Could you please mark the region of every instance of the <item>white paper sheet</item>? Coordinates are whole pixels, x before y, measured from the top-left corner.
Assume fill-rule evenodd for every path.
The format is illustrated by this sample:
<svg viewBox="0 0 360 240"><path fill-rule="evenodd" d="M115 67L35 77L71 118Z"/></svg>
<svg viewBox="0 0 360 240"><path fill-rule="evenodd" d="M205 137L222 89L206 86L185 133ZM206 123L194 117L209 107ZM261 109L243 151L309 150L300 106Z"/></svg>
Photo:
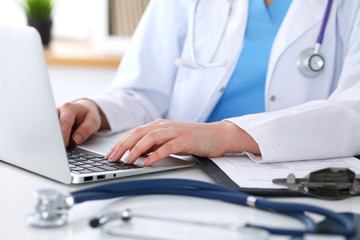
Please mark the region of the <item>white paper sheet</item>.
<svg viewBox="0 0 360 240"><path fill-rule="evenodd" d="M217 158L212 158L213 162L233 180L238 186L245 188L285 188L287 187L271 183L273 178L286 178L290 172L291 173L295 174L296 178L303 178L311 172L317 170L330 167L336 167L349 168L357 174L360 174L360 160L354 157L328 159L305 161L284 162L263 164L255 163L246 156L225 156Z"/></svg>

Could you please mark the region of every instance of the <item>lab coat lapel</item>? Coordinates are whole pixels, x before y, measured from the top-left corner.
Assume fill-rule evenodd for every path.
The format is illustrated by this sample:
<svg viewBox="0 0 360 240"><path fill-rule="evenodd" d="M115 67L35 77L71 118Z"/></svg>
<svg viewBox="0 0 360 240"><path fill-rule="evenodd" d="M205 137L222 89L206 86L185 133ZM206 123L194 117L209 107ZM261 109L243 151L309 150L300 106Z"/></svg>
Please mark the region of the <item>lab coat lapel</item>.
<svg viewBox="0 0 360 240"><path fill-rule="evenodd" d="M266 83L266 94L270 86L271 81L274 68L278 59L285 50L297 39L302 35L310 28L314 25L322 20L323 16L326 6L327 1L323 0L294 0L290 7L286 15L275 39L273 45L269 61L268 68ZM314 36L314 46L316 41L317 36Z"/></svg>
<svg viewBox="0 0 360 240"><path fill-rule="evenodd" d="M201 101L203 101L202 107L195 121L205 121L213 108L214 108L227 84L233 72L243 46L244 36L246 28L248 9L248 0L234 0L231 15L218 51L216 54L215 62L224 59L228 62L226 67L208 68L200 71L196 69L196 73L192 75L196 78L206 79L206 94L202 97ZM207 41L214 42L213 35L214 32L218 34L223 30L220 28L207 31L212 35L206 36ZM198 46L196 49L214 49L214 46L206 46ZM220 5L224 5L226 1L214 1ZM225 16L220 15L218 19L221 19ZM213 79L216 81L209 81L209 79ZM201 76L196 76L197 73ZM218 38L217 34L215 38Z"/></svg>

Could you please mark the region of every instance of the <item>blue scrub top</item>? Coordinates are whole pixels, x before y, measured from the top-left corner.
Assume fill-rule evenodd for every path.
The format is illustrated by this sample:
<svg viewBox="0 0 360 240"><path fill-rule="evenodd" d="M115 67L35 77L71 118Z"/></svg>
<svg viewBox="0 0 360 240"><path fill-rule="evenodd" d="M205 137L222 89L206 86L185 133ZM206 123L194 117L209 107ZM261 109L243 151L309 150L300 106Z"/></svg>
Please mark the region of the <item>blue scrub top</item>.
<svg viewBox="0 0 360 240"><path fill-rule="evenodd" d="M245 32L243 49L237 63L236 67L222 96L209 117L207 122L219 121L228 118L249 114L263 112L265 111L265 84L268 62L273 42L285 15L291 3L291 0L276 0L267 7L266 6L264 0L249 0L249 9L247 27Z"/></svg>

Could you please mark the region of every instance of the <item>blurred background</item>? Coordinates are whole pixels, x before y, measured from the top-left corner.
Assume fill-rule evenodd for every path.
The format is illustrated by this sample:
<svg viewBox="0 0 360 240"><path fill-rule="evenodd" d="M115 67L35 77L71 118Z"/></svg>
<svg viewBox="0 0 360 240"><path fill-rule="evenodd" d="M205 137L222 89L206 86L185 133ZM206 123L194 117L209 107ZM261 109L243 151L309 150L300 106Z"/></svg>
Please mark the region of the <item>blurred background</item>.
<svg viewBox="0 0 360 240"><path fill-rule="evenodd" d="M51 37L49 43L44 45L44 53L49 69L49 73L57 105L77 98L96 94L107 87L114 77L122 56L133 33L150 0L25 0L0 0L0 25L25 26L29 24L30 18L48 18L51 22Z"/></svg>
<svg viewBox="0 0 360 240"><path fill-rule="evenodd" d="M52 39L63 40L87 41L92 44L95 48L115 54L120 52L124 49L119 45L131 36L149 1L149 0L53 0L0 0L0 24L13 25L18 26L27 25L27 17L25 13L24 5L28 2L35 2L40 1L50 2L53 6L51 15L52 19Z"/></svg>

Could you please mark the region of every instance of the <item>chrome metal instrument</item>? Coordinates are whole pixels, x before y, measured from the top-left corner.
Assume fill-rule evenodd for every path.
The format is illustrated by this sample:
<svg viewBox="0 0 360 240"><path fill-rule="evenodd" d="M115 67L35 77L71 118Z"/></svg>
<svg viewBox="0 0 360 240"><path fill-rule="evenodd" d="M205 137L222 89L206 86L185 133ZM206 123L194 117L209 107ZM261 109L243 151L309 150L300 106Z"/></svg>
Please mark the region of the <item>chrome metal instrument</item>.
<svg viewBox="0 0 360 240"><path fill-rule="evenodd" d="M360 193L360 176L356 176L356 174L351 170L347 168L327 168L321 170L310 173L307 177L303 178L296 178L294 174L290 173L287 178L279 179L273 179L273 183L278 184L285 185L289 190L299 192L319 198L328 199L332 200L343 199Z"/></svg>

